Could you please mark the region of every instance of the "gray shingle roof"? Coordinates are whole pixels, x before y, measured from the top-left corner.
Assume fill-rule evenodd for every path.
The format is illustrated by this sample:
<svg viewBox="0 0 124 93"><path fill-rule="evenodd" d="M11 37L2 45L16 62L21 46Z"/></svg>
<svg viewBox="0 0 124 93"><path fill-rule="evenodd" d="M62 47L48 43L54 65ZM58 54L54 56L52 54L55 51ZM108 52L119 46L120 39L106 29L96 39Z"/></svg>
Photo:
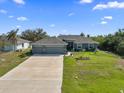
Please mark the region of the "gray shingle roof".
<svg viewBox="0 0 124 93"><path fill-rule="evenodd" d="M63 40L71 40L75 42L76 43L93 43L98 44L98 42L94 41L90 38L85 37L78 35L60 35L59 38Z"/></svg>
<svg viewBox="0 0 124 93"><path fill-rule="evenodd" d="M67 45L67 43L66 43L60 39L56 37L49 37L42 39L32 44L35 45Z"/></svg>
<svg viewBox="0 0 124 93"><path fill-rule="evenodd" d="M32 42L21 38L17 38L17 44L28 43ZM10 43L12 41L7 39L7 38L1 38L0 40Z"/></svg>
<svg viewBox="0 0 124 93"><path fill-rule="evenodd" d="M32 42L21 38L17 38L17 44L28 43Z"/></svg>

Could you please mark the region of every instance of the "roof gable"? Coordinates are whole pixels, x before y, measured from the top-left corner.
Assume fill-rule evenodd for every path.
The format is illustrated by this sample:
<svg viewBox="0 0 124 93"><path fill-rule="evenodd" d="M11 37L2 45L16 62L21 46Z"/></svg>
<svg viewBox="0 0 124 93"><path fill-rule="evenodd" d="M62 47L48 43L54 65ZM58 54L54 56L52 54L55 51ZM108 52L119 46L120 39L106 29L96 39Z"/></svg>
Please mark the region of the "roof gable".
<svg viewBox="0 0 124 93"><path fill-rule="evenodd" d="M17 38L17 44L28 43L32 42L21 38Z"/></svg>
<svg viewBox="0 0 124 93"><path fill-rule="evenodd" d="M59 38L63 40L71 40L75 42L76 43L94 43L98 44L98 42L94 41L90 38L85 37L78 35L60 35Z"/></svg>
<svg viewBox="0 0 124 93"><path fill-rule="evenodd" d="M60 39L56 37L49 37L42 39L32 44L35 45L67 45L67 43L66 43Z"/></svg>
<svg viewBox="0 0 124 93"><path fill-rule="evenodd" d="M25 43L29 43L32 42L21 38L17 38L17 42L15 43L20 44ZM6 39L8 38L1 38L0 40L3 41L10 43L13 41Z"/></svg>

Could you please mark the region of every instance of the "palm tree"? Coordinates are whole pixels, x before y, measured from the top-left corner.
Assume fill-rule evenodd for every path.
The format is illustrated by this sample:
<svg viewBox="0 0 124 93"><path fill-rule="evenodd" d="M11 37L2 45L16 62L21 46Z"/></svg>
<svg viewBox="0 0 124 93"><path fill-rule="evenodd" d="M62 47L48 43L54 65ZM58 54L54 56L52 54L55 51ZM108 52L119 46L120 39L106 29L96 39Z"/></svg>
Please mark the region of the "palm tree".
<svg viewBox="0 0 124 93"><path fill-rule="evenodd" d="M4 51L4 47L9 44L8 43L7 41L6 43L6 36L7 35L4 34L0 35L0 47L1 51Z"/></svg>
<svg viewBox="0 0 124 93"><path fill-rule="evenodd" d="M8 33L7 38L14 46L14 51L16 51L17 38L17 34L19 30L20 29L15 29L17 30L12 30L9 32Z"/></svg>

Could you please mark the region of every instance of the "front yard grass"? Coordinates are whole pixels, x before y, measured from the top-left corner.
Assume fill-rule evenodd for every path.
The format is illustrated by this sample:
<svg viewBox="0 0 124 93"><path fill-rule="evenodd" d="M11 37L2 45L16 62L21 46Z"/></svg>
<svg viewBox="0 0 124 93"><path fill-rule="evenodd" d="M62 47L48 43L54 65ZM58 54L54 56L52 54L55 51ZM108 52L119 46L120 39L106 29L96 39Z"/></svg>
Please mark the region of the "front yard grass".
<svg viewBox="0 0 124 93"><path fill-rule="evenodd" d="M12 52L0 53L0 78L2 76L12 69L17 66L31 56L31 54L30 49L28 49L22 52Z"/></svg>
<svg viewBox="0 0 124 93"><path fill-rule="evenodd" d="M117 56L112 54L106 53L102 51L100 51L96 53L97 54L90 52L78 52L72 53L75 55L73 56L65 57L64 60L64 69L63 82L62 93L123 93L119 91L124 91L124 65L120 65L119 63L120 57ZM74 58L78 58L82 56L83 57L88 57L91 59L89 60L78 60L78 61Z"/></svg>

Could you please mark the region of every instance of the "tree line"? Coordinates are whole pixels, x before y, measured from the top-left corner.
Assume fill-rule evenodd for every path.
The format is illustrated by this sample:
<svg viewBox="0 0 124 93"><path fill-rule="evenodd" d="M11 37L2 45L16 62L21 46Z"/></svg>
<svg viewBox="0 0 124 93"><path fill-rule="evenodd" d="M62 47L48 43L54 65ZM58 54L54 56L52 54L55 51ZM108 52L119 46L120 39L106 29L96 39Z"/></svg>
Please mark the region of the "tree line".
<svg viewBox="0 0 124 93"><path fill-rule="evenodd" d="M94 38L92 39L100 43L99 45L99 49L106 51L108 51L122 55L124 55L124 29L120 29L113 34L104 35L103 37L103 35L99 35L95 37L91 37Z"/></svg>
<svg viewBox="0 0 124 93"><path fill-rule="evenodd" d="M91 38L96 41L99 42L99 47L97 47L101 50L108 51L122 55L124 55L124 29L120 29L113 34L103 35L105 36L101 35L100 35L92 37L89 35L85 36L85 34L83 33L80 34L81 36ZM6 39L10 41L11 41L11 43L15 45L17 41L17 38L20 38L28 40L32 42L33 42L37 41L46 37L49 37L46 32L46 30L45 32L42 28L39 28L35 29L28 29L24 31L23 30L21 34L18 34L19 30L20 29L11 30L10 32L0 35L0 47L4 46L5 44L9 44L5 42Z"/></svg>
<svg viewBox="0 0 124 93"><path fill-rule="evenodd" d="M0 39L1 39L5 38L9 40L14 41L18 38L20 38L28 40L33 42L37 41L46 37L48 37L47 33L41 28L36 28L38 29L28 29L24 31L20 32L22 33L20 34L17 33L21 30L17 29L11 30L10 32L2 34L1 36L0 34Z"/></svg>

